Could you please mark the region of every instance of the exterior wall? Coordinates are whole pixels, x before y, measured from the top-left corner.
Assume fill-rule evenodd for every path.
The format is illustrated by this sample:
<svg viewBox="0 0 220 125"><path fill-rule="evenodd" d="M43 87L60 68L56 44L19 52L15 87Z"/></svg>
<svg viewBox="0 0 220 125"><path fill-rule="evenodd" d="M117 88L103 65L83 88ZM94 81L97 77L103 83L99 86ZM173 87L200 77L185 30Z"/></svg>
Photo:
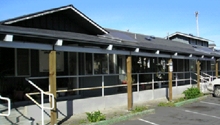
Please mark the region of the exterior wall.
<svg viewBox="0 0 220 125"><path fill-rule="evenodd" d="M57 103L58 111L58 118L62 118L76 114L94 111L99 110L101 110L114 107L126 106L127 104L127 95L126 93L124 94L120 94L107 96L101 97L96 97L84 99L79 99L63 101ZM142 91L133 93L133 103L141 103L155 99L161 98L165 98L166 97L168 92L166 88L160 88L162 89L150 90ZM31 117L36 121L40 121L41 119L41 111L39 107L35 105L29 105L31 106L26 106L26 116ZM192 86L190 85L187 85L183 86L173 87L173 95L176 96L182 94L183 91ZM46 110L45 117L45 119L50 120L49 115L46 115L46 114L50 114L50 112ZM49 106L48 102L45 106Z"/></svg>
<svg viewBox="0 0 220 125"><path fill-rule="evenodd" d="M208 42L207 41L203 41L195 39L189 38L182 36L179 35L175 36L171 38L169 38L173 41L181 42L184 43L194 45L196 45L208 47Z"/></svg>
<svg viewBox="0 0 220 125"><path fill-rule="evenodd" d="M177 36L179 37L175 37L171 40L174 41L175 41L184 43L189 44L189 40L188 39L181 36Z"/></svg>

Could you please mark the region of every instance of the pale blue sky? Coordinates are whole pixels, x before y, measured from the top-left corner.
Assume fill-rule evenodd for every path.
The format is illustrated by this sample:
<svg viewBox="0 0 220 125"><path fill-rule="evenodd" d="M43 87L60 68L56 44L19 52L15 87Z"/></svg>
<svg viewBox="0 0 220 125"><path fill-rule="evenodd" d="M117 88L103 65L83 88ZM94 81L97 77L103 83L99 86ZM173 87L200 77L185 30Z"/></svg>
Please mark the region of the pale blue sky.
<svg viewBox="0 0 220 125"><path fill-rule="evenodd" d="M130 32L135 32L143 34L152 35L159 37L165 37L169 32L169 34L173 33L177 31L185 33L190 33L196 35L196 24L195 11L199 11L199 28L200 36L204 38L214 41L220 47L220 0L210 0L212 1L204 0L162 0L107 0L35 0L0 0L0 20L3 20L31 13L53 8L71 4L97 23L103 27L115 29L122 30L126 31L128 28Z"/></svg>

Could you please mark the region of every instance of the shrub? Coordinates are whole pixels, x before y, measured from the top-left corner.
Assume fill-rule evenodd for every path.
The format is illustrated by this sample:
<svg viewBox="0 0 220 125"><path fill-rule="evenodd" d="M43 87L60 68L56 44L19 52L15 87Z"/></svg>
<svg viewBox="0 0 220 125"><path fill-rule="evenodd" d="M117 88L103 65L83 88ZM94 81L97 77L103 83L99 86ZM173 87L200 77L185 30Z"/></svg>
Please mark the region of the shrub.
<svg viewBox="0 0 220 125"><path fill-rule="evenodd" d="M185 95L185 99L190 99L199 97L201 94L200 90L198 90L200 89L196 87L193 87L189 88L182 93Z"/></svg>
<svg viewBox="0 0 220 125"><path fill-rule="evenodd" d="M91 122L96 122L104 120L106 120L106 116L99 111L94 111L96 112L90 112L92 113L86 112L88 121Z"/></svg>

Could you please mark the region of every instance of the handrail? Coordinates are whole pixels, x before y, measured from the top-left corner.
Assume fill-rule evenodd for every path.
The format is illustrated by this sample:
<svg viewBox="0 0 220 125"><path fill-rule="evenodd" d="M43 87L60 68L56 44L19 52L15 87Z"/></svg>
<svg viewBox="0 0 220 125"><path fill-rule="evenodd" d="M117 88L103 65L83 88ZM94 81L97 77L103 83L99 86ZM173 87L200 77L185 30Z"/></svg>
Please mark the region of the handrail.
<svg viewBox="0 0 220 125"><path fill-rule="evenodd" d="M35 100L31 97L29 93L26 93L26 96L30 99L37 105L41 108L41 112L42 114L41 113L42 117L42 125L44 125L44 109L47 109L52 110L54 107L54 101L55 103L54 99L54 95L52 93L46 92L45 92L40 88L36 85L30 80L27 78L24 79L27 81L33 86L40 91L41 95L41 104L40 104ZM50 97L51 95L52 101L52 106L50 107L44 107L44 94L49 96Z"/></svg>
<svg viewBox="0 0 220 125"><path fill-rule="evenodd" d="M203 74L211 78L213 82L213 78L218 78L216 76L212 76L208 74L203 72Z"/></svg>
<svg viewBox="0 0 220 125"><path fill-rule="evenodd" d="M0 99L8 101L8 113L6 114L0 114L0 116L9 116L11 112L11 102L9 98L3 97L0 95Z"/></svg>

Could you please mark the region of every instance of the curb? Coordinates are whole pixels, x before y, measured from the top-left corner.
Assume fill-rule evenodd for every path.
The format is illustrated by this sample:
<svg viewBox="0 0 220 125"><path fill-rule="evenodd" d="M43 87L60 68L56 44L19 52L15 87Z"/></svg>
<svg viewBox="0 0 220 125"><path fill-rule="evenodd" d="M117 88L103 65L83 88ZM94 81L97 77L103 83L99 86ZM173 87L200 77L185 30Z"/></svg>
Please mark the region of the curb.
<svg viewBox="0 0 220 125"><path fill-rule="evenodd" d="M201 96L203 97L194 98L196 99L191 99L184 101L178 102L174 104L176 106L174 107L179 107L185 105L185 104L189 104L200 100L205 98L209 96Z"/></svg>
<svg viewBox="0 0 220 125"><path fill-rule="evenodd" d="M133 117L147 114L155 112L155 109L148 109L150 110L146 110L141 112L128 114L123 116L116 117L111 119L106 120L94 123L84 124L87 125L107 125L123 121L125 121Z"/></svg>

